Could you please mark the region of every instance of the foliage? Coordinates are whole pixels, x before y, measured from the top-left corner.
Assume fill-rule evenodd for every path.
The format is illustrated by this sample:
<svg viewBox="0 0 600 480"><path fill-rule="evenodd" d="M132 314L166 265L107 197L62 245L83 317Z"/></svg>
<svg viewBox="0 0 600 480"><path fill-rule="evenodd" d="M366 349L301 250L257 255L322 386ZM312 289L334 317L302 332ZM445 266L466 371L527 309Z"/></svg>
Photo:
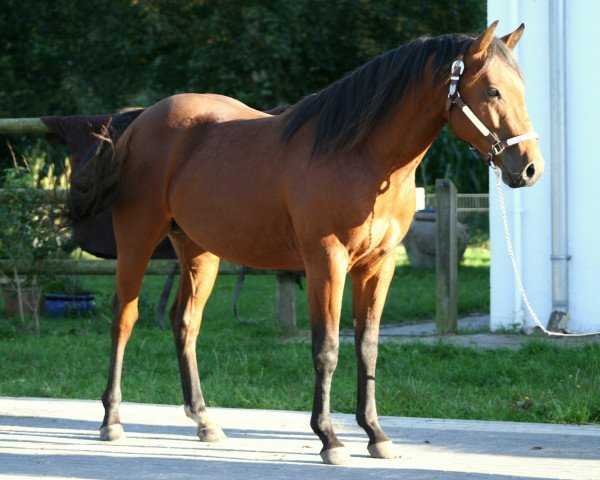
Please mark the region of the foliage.
<svg viewBox="0 0 600 480"><path fill-rule="evenodd" d="M6 171L2 201L0 205L0 258L6 259L7 263L0 272L8 284L16 291L21 320L24 326L26 313L30 311L32 318L32 328L39 333L39 323L38 312L43 284L49 273L47 259L59 257L63 252L64 237L58 230L56 223L57 213L48 200L51 190L45 190L54 175L40 177L40 166L28 169L16 166ZM26 305L28 297L23 294L23 287L31 287L33 294L30 305ZM22 272L23 267L31 271L27 275Z"/></svg>
<svg viewBox="0 0 600 480"><path fill-rule="evenodd" d="M106 113L126 106L139 105L146 106L175 93L187 91L220 93L231 96L260 109L268 109L280 104L293 104L306 95L323 88L376 55L420 35L479 31L485 27L485 0L473 0L416 2L412 0L342 0L331 2L316 0L258 0L121 0L110 2L99 0L80 1L74 0L4 0L0 12L0 40L3 46L0 56L0 117ZM417 176L428 184L443 171L448 160L470 159L456 141L446 136L437 150L450 153L428 156L426 173ZM480 188L488 180L485 174L473 182L470 162L447 173L462 190Z"/></svg>

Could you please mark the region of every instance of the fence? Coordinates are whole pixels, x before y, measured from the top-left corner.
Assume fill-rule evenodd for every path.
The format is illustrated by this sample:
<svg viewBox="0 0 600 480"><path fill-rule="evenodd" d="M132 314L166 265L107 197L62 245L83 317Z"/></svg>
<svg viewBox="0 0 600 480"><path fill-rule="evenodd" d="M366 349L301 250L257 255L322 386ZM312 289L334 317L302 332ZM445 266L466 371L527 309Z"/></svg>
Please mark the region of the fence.
<svg viewBox="0 0 600 480"><path fill-rule="evenodd" d="M457 214L459 217L459 221L461 215L465 216L466 215L475 213L486 214L489 212L489 194L457 194ZM436 209L436 194L427 194L425 197L425 208L429 208Z"/></svg>
<svg viewBox="0 0 600 480"><path fill-rule="evenodd" d="M244 275L275 275L276 283L277 321L286 332L294 332L296 327L295 290L296 286L292 274L283 271L263 270L245 267ZM48 270L54 274L103 275L116 275L116 260L102 260L98 261L88 260L48 260ZM151 260L146 271L146 275L169 275L173 268L175 260ZM241 267L223 262L219 269L219 275L239 275ZM18 265L16 270L25 275L31 272L31 266L26 264ZM0 271L4 271L9 264L7 260L0 259Z"/></svg>

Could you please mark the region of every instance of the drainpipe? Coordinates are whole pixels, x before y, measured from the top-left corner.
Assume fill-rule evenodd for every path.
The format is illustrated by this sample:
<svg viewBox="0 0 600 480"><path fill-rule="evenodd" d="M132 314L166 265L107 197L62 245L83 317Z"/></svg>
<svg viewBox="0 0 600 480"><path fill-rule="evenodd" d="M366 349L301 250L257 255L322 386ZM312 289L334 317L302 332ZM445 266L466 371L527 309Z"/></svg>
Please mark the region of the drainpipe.
<svg viewBox="0 0 600 480"><path fill-rule="evenodd" d="M569 293L568 276L568 262L570 258L568 246L567 181L566 152L566 92L565 25L565 0L550 0L550 72L551 124L551 192L552 246L551 260L552 264L552 305L553 311L550 317L548 328L553 330L564 329L568 320Z"/></svg>

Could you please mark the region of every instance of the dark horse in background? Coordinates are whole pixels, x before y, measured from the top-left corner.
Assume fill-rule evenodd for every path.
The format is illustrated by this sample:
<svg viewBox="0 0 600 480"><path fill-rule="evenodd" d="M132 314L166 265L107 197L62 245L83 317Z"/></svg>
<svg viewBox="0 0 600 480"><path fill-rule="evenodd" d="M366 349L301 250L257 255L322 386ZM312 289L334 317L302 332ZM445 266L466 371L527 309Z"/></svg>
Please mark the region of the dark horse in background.
<svg viewBox="0 0 600 480"><path fill-rule="evenodd" d="M240 264L261 268L305 270L312 332L312 351L316 376L311 426L324 445L320 455L325 463L344 464L350 457L334 432L330 416L330 386L338 357L341 299L347 273L351 278L358 377L356 419L369 437L368 452L375 458L395 458L399 453L378 423L375 396L376 361L380 318L395 265L393 252L408 228L415 209L415 169L444 125L449 122L456 135L468 142L502 172L504 182L513 187L532 186L543 171L543 160L525 108L523 77L510 52L522 35L523 27L500 39L494 37L495 22L477 37L457 34L417 39L377 57L319 93L310 95L277 117L253 109L233 99L217 95L182 94L165 99L138 114L122 134L107 138L92 160L72 174L70 218L75 225L102 209L111 208L118 251L110 368L107 386L102 398L106 412L100 433L103 440L113 440L124 434L119 415L121 373L125 347L138 316L138 292L153 248L168 235L180 261L181 279L170 317L177 349L186 414L197 422L200 440L210 442L226 438L222 430L209 419L200 386L196 358L196 346L204 305L212 290L221 257Z"/></svg>

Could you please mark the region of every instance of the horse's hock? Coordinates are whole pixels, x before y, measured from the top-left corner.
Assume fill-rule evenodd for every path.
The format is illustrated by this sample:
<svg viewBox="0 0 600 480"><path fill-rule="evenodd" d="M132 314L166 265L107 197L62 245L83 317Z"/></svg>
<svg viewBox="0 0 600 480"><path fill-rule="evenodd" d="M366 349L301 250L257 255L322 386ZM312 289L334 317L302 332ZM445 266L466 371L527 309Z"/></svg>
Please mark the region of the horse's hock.
<svg viewBox="0 0 600 480"><path fill-rule="evenodd" d="M411 266L420 269L436 269L436 219L437 215L435 210L423 210L416 213L409 229L403 241ZM457 222L457 262L461 260L466 249L469 238L469 229L467 225Z"/></svg>

